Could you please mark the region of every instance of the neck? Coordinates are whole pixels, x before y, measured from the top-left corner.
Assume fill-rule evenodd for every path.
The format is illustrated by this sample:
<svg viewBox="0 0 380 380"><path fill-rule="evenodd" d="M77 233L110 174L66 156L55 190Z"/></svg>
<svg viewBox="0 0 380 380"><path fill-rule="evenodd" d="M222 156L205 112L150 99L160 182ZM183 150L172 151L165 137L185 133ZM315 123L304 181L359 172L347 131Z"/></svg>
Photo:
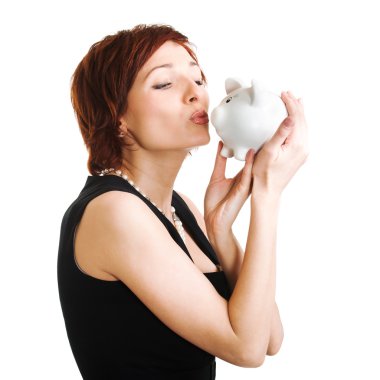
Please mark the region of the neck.
<svg viewBox="0 0 380 380"><path fill-rule="evenodd" d="M142 150L140 146L140 149L136 151L129 151L125 153L122 164L121 171L129 177L140 190L164 212L166 216L171 218L171 204L174 185L176 178L184 160L187 156L187 152L169 151L164 152L160 151L155 154L151 151Z"/></svg>

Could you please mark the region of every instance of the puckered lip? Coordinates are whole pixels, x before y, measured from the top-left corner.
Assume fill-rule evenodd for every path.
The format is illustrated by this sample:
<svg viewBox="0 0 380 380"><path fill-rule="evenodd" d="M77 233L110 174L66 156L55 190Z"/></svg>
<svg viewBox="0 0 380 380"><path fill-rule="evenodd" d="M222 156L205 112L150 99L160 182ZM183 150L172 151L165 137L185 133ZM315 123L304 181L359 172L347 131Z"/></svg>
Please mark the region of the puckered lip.
<svg viewBox="0 0 380 380"><path fill-rule="evenodd" d="M204 119L208 118L208 115L206 111L204 110L199 110L195 112L191 115L190 120L195 121L193 120L200 119Z"/></svg>

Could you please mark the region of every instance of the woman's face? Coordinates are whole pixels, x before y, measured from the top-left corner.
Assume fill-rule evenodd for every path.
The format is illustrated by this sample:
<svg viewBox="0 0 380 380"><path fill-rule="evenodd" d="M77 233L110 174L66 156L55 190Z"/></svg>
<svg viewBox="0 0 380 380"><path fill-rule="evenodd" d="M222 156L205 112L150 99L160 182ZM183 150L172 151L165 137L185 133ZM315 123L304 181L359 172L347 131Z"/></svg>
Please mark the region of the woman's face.
<svg viewBox="0 0 380 380"><path fill-rule="evenodd" d="M185 149L187 153L191 148L209 143L210 139L208 123L200 124L194 123L190 118L197 111L208 111L209 101L208 94L202 80L200 69L184 47L171 41L167 41L156 51L140 70L128 95L128 103L127 110L121 119L123 126L132 133L137 143L143 148L149 150L172 150Z"/></svg>

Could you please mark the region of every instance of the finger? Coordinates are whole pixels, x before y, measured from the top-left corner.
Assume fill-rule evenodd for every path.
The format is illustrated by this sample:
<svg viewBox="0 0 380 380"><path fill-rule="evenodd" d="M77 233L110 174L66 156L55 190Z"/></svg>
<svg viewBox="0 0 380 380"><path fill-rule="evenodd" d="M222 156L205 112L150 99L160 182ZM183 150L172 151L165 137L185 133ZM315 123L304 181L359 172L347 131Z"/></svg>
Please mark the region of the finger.
<svg viewBox="0 0 380 380"><path fill-rule="evenodd" d="M287 143L294 141L301 141L303 137L302 136L305 132L306 128L306 124L303 105L290 91L282 93L283 100L287 107L289 115L294 116L294 119L296 126L294 131L287 141ZM300 98L301 102L303 100Z"/></svg>
<svg viewBox="0 0 380 380"><path fill-rule="evenodd" d="M287 92L282 92L281 94L281 98L282 100L285 104L289 116L295 116L300 114L301 108L296 98L289 91Z"/></svg>
<svg viewBox="0 0 380 380"><path fill-rule="evenodd" d="M255 154L255 152L252 148L248 150L248 151L245 158L245 163L242 169L237 173L233 179L236 189L242 190L248 193L249 193L249 189L252 178L253 163L253 159Z"/></svg>
<svg viewBox="0 0 380 380"><path fill-rule="evenodd" d="M308 135L307 126L306 122L302 121L299 121L295 126L292 134L290 134L286 141L286 144L290 146L298 147L302 146L307 147L308 143Z"/></svg>
<svg viewBox="0 0 380 380"><path fill-rule="evenodd" d="M245 158L244 165L234 177L233 179L237 181L240 181L243 174L247 169L248 167L248 171L251 165L252 167L253 161L253 157L255 153L255 151L253 148L249 148L247 152Z"/></svg>
<svg viewBox="0 0 380 380"><path fill-rule="evenodd" d="M211 180L218 180L225 179L225 174L226 164L227 158L222 156L220 153L222 149L223 145L223 141L219 141L217 149L217 152L213 171L211 176Z"/></svg>
<svg viewBox="0 0 380 380"><path fill-rule="evenodd" d="M286 141L287 146L292 146L296 148L303 147L307 152L308 148L308 128L306 120L302 109L302 113L299 117L295 122L293 133L291 133L288 137Z"/></svg>
<svg viewBox="0 0 380 380"><path fill-rule="evenodd" d="M292 100L296 103L299 113L300 119L303 120L302 126L307 127L306 124L304 110L304 103L302 98L301 97L297 99L294 94L290 91L287 91L287 93ZM297 123L298 125L298 120Z"/></svg>
<svg viewBox="0 0 380 380"><path fill-rule="evenodd" d="M292 92L289 91L287 92L291 98L296 104L298 108L299 113L302 115L304 115L304 107L303 99L301 97L297 99Z"/></svg>
<svg viewBox="0 0 380 380"><path fill-rule="evenodd" d="M293 133L295 124L295 118L292 116L287 116L281 124L270 140L269 139L266 143L267 148L276 150L282 145L283 145L290 135Z"/></svg>
<svg viewBox="0 0 380 380"><path fill-rule="evenodd" d="M241 177L240 182L244 189L248 189L251 183L252 178L253 164L255 153L254 149L250 149L247 153L246 158L245 165L244 165Z"/></svg>

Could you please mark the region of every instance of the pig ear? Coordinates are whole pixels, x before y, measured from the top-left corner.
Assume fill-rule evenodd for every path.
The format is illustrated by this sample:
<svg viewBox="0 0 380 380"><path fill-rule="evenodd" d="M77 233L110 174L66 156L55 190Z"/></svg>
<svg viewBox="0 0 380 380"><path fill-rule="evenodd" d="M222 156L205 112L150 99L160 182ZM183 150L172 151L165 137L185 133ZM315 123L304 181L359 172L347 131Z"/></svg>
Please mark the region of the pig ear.
<svg viewBox="0 0 380 380"><path fill-rule="evenodd" d="M227 78L225 81L225 85L226 93L227 95L234 91L235 90L244 87L244 85L242 81L240 79L236 78Z"/></svg>
<svg viewBox="0 0 380 380"><path fill-rule="evenodd" d="M250 98L250 103L252 106L253 102L259 104L262 99L260 99L261 96L260 93L263 93L265 89L260 82L254 79L251 80L251 85L248 90ZM259 95L259 97L258 98L258 93Z"/></svg>
<svg viewBox="0 0 380 380"><path fill-rule="evenodd" d="M256 81L252 79L251 82L251 87L250 85L249 90L250 102L251 106L255 100L256 85Z"/></svg>

